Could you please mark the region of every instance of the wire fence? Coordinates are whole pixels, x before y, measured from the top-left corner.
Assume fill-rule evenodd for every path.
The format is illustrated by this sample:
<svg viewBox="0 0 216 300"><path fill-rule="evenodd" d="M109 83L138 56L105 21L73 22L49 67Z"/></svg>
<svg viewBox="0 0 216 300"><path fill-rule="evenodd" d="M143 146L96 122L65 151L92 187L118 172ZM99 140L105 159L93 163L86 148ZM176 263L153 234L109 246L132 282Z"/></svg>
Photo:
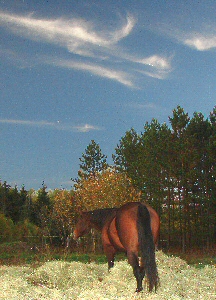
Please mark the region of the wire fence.
<svg viewBox="0 0 216 300"><path fill-rule="evenodd" d="M103 251L101 238L100 234L92 230L92 232L86 236L82 237L75 241L71 235L66 237L55 235L32 235L22 236L22 239L13 239L7 243L13 244L22 243L24 249L28 250L30 249L36 252L43 249L50 247L55 248L62 248L72 252L76 251L82 253L89 252L100 253ZM0 244L5 243L1 239L2 236L0 234Z"/></svg>

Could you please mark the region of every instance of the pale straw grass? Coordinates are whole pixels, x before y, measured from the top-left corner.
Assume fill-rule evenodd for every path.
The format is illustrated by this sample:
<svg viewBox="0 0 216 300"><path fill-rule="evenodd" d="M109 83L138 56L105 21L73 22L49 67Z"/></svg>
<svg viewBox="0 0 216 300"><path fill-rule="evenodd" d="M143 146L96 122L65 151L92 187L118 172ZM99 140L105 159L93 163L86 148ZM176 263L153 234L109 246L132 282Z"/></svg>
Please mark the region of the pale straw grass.
<svg viewBox="0 0 216 300"><path fill-rule="evenodd" d="M108 273L106 264L101 264L91 263L87 264L76 262L53 261L44 263L41 267L35 268L28 266L19 267L5 266L0 266L0 299L20 300L75 299L79 300L84 299L104 300L113 299L125 300L140 299L170 300L185 299L201 299L208 300L216 299L216 266L206 266L202 268L197 268L190 266L180 258L174 257L169 257L160 251L156 253L158 269L160 280L160 284L157 293L148 293L144 287L144 291L138 294L135 293L136 283L131 268L126 261L116 262L115 266L110 273Z"/></svg>

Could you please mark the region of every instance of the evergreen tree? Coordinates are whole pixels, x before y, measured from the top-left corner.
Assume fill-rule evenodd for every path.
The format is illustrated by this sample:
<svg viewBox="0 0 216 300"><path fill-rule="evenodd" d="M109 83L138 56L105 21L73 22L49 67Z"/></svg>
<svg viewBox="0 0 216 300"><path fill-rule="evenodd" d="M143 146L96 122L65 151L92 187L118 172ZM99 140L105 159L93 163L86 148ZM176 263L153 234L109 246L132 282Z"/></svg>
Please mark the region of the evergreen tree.
<svg viewBox="0 0 216 300"><path fill-rule="evenodd" d="M7 213L7 201L9 192L11 187L10 188L10 184L9 186L5 180L3 184L2 184L0 180L0 213L3 213L5 216Z"/></svg>
<svg viewBox="0 0 216 300"><path fill-rule="evenodd" d="M49 216L50 212L52 208L52 204L49 196L47 191L46 190L47 187L46 186L43 181L42 187L38 192L37 199L33 206L34 206L32 213L32 219L35 224L40 227L44 229L44 230L48 230Z"/></svg>
<svg viewBox="0 0 216 300"><path fill-rule="evenodd" d="M169 118L171 129L165 124L159 124L157 120L145 124L143 133L139 134L133 129L127 132L121 139L115 150L113 157L116 168L121 172L126 172L128 176L132 179L133 184L142 192L143 199L148 201L161 214L162 234L162 238L168 239L168 245L171 245L171 241L181 245L183 251L189 246L201 243L212 246L216 237L216 197L215 193L216 189L215 173L216 125L216 107L206 121L201 113L194 113L193 118L191 120L186 112L179 106L173 110L173 115Z"/></svg>
<svg viewBox="0 0 216 300"><path fill-rule="evenodd" d="M93 140L91 140L91 142L87 147L85 151L80 159L81 164L80 165L80 169L77 175L81 178L87 178L91 176L95 177L97 173L99 173L108 168L107 158L108 157L103 154L102 153L100 146Z"/></svg>

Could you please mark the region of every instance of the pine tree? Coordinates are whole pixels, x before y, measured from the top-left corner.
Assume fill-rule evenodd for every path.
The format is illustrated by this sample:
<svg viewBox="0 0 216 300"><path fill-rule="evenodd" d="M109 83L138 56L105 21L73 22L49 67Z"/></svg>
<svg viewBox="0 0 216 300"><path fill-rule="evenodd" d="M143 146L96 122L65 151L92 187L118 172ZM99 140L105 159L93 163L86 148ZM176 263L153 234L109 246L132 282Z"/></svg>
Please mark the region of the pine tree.
<svg viewBox="0 0 216 300"><path fill-rule="evenodd" d="M91 176L95 177L97 173L100 173L108 168L107 158L108 157L103 154L102 153L100 146L93 140L91 140L91 142L87 147L85 151L80 159L81 164L80 165L80 169L78 173L79 178L87 178Z"/></svg>

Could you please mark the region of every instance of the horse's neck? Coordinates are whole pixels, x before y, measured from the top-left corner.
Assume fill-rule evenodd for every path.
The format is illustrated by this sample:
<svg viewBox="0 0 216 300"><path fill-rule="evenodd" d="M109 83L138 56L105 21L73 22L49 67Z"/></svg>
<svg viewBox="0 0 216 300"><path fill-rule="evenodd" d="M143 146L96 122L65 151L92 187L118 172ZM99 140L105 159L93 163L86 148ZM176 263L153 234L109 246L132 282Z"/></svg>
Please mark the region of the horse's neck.
<svg viewBox="0 0 216 300"><path fill-rule="evenodd" d="M91 224L92 228L93 228L99 231L102 231L104 224L103 220L99 219L100 218L95 218L93 215L91 218Z"/></svg>
<svg viewBox="0 0 216 300"><path fill-rule="evenodd" d="M100 210L92 212L91 213L91 226L97 230L102 231L103 228L108 219L114 217L115 213L116 213L116 209L111 209L109 210Z"/></svg>
<svg viewBox="0 0 216 300"><path fill-rule="evenodd" d="M91 222L91 224L92 228L93 228L99 231L102 231L103 227L103 225L98 222Z"/></svg>

